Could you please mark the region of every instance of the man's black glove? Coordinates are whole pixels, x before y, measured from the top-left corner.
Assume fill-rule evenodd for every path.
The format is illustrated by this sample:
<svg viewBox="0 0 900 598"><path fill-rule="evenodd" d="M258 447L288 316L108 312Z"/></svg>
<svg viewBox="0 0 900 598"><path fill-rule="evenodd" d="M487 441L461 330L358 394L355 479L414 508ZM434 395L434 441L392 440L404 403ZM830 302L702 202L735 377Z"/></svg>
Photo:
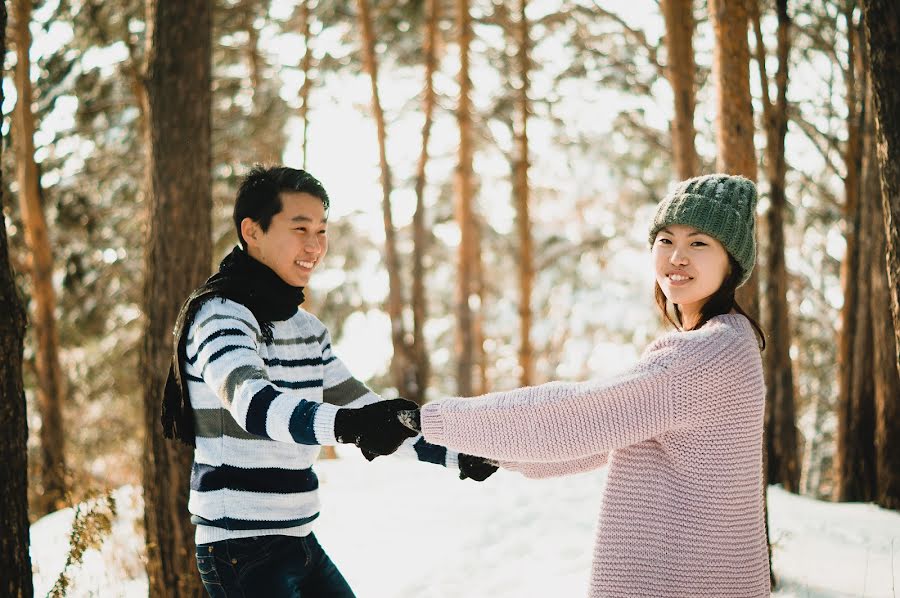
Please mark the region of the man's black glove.
<svg viewBox="0 0 900 598"><path fill-rule="evenodd" d="M470 478L476 481L480 482L485 480L498 470L498 464L494 461L476 456L460 453L458 456L458 461L460 474L459 475L460 479Z"/></svg>
<svg viewBox="0 0 900 598"><path fill-rule="evenodd" d="M386 455L395 452L406 438L415 437L416 433L402 424L396 415L399 411L417 409L417 404L404 399L394 399L373 403L357 409L347 408L339 409L336 414L334 428L336 440L341 443L354 444L362 450L363 454Z"/></svg>

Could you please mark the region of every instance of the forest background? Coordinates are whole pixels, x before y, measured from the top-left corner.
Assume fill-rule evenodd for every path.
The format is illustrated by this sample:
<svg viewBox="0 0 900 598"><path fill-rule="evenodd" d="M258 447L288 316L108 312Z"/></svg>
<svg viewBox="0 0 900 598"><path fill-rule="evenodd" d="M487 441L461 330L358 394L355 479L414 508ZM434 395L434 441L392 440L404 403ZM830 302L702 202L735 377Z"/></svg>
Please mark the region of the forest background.
<svg viewBox="0 0 900 598"><path fill-rule="evenodd" d="M179 558L193 533L185 510L190 454L161 440L157 414L177 308L236 242L230 212L237 183L255 162L280 163L307 169L322 180L332 199L329 255L310 285L304 307L326 322L350 370L385 396L404 396L421 403L445 395L470 395L552 380L603 377L624 368L665 327L654 308L646 229L655 205L674 181L714 170L742 174L758 182L758 269L738 299L766 330L766 478L788 491L823 500L874 502L893 511L900 507L900 266L897 101L885 93L900 86L897 3L848 0L508 0L145 0L9 0L3 87L2 235L3 305L3 459L9 529L28 532L26 522L127 484L143 485L151 595L197 592L191 560ZM2 567L25 572L27 560L9 532ZM173 488L183 488L177 500L161 500Z"/></svg>

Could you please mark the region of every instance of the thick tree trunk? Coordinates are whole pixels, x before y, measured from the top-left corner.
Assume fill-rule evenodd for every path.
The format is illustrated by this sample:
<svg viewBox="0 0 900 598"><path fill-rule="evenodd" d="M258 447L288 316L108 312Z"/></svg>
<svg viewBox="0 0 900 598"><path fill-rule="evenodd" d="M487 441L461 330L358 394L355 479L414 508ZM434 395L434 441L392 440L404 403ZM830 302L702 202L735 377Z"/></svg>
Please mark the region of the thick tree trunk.
<svg viewBox="0 0 900 598"><path fill-rule="evenodd" d="M415 367L415 375L416 395L407 397L421 405L425 404L430 372L430 361L424 335L424 329L427 317L427 301L425 293L425 260L428 253L429 239L426 224L425 204L426 170L429 157L428 147L434 118L435 95L434 84L434 74L437 68L437 54L436 50L440 5L438 0L427 0L427 19L424 43L425 81L423 96L423 106L424 120L420 153L417 165L415 184L416 208L413 218L413 233L414 243L412 289L413 327L412 357Z"/></svg>
<svg viewBox="0 0 900 598"><path fill-rule="evenodd" d="M400 273L400 266L396 243L396 231L393 225L390 196L393 190L392 177L386 153L386 128L379 93L377 76L378 72L373 27L368 0L357 0L359 25L362 37L365 68L369 75L372 98L372 108L376 123L378 139L382 192L382 207L385 236L385 265L388 272L389 286L387 310L391 322L393 353L391 368L394 383L400 395L405 397L415 393L415 377L412 371L409 348L403 318L403 302Z"/></svg>
<svg viewBox="0 0 900 598"><path fill-rule="evenodd" d="M753 116L749 83L748 2L756 0L708 0L709 12L714 32L713 73L715 82L716 116L717 171L742 175L753 181L757 181L757 168L753 137L754 131ZM749 281L737 291L736 298L743 309L755 319L759 319L758 269L755 269Z"/></svg>
<svg viewBox="0 0 900 598"><path fill-rule="evenodd" d="M30 253L34 308L32 320L37 348L35 363L37 374L37 399L41 420L40 438L41 444L41 477L42 495L39 507L41 514L64 507L65 502L66 473L62 408L64 389L64 380L59 358L59 343L55 317L56 295L53 286L53 259L46 220L43 210L38 169L34 159L34 117L31 111L33 96L30 78L31 63L29 57L31 45L30 24L33 0L13 0L13 12L17 61L15 80L18 97L13 117L17 177L19 188L19 201L25 232L25 238Z"/></svg>
<svg viewBox="0 0 900 598"><path fill-rule="evenodd" d="M473 280L476 273L471 261L472 245L476 240L473 216L473 163L471 111L469 67L469 50L472 34L468 0L456 0L457 24L460 53L460 67L458 75L460 94L456 113L460 137L457 169L455 173L455 217L460 229L460 239L457 255L457 284L455 298L455 308L457 320L457 331L455 345L455 353L457 361L457 393L461 396L471 396L473 388L472 372L474 361L474 324L470 301L473 294Z"/></svg>
<svg viewBox="0 0 900 598"><path fill-rule="evenodd" d="M33 594L31 562L29 550L29 535L27 469L27 451L26 444L28 432L22 370L26 318L10 266L5 221L3 216L2 175L0 173L0 313L5 314L0 320L0 441L0 501L0 567L0 594L13 598L31 598ZM7 9L5 2L0 5L0 55L5 56L6 44ZM3 89L0 89L0 105L4 99Z"/></svg>
<svg viewBox="0 0 900 598"><path fill-rule="evenodd" d="M869 501L874 499L876 488L874 442L875 426L874 413L875 374L872 353L874 338L871 295L872 269L877 262L873 257L874 246L871 227L874 198L867 197L866 189L848 187L848 207L852 210L847 216L849 238L853 240L852 247L848 242L848 252L844 274L845 303L842 310L842 318L845 326L842 330L840 363L841 385L838 406L837 446L835 454L836 498L841 501ZM848 156L848 172L863 162L862 154L873 150L870 128L872 120L864 108L858 113L864 124L857 129L860 157ZM848 95L855 101L855 94L866 95L864 83L858 89L854 83L853 93ZM862 180L860 168L853 176L858 186Z"/></svg>
<svg viewBox="0 0 900 598"><path fill-rule="evenodd" d="M695 129L693 121L696 101L695 83L696 69L693 47L694 18L693 13L693 0L662 0L661 6L665 21L666 31L665 35L667 51L666 74L672 89L674 98L674 116L671 126L673 160L676 177L681 181L698 175L699 162L695 145Z"/></svg>
<svg viewBox="0 0 900 598"><path fill-rule="evenodd" d="M148 181L149 209L145 283L145 326L140 368L144 394L146 435L144 481L145 519L150 596L199 597L203 591L193 558L194 532L187 507L192 451L181 443L164 439L159 421L160 406L166 375L173 352L172 331L179 308L190 292L208 277L211 261L211 163L211 3L201 0L149 0L147 7L148 69L146 87L148 114Z"/></svg>
<svg viewBox="0 0 900 598"><path fill-rule="evenodd" d="M788 491L799 492L800 468L795 420L793 363L790 356L791 334L787 295L787 275L784 252L784 214L787 204L785 191L786 166L784 141L787 130L787 108L788 62L790 46L790 19L787 12L787 0L778 0L776 4L779 25L777 35L778 70L776 76L777 99L774 106L770 100L765 62L766 53L761 29L758 5L752 7L758 64L763 96L762 100L767 141L766 154L766 169L770 190L770 207L766 215L767 263L770 282L766 288L766 312L763 319L769 335L765 374L768 393L766 408L766 430L767 480L769 484L781 484Z"/></svg>
<svg viewBox="0 0 900 598"><path fill-rule="evenodd" d="M528 93L530 85L530 27L526 14L527 0L519 0L519 11L517 27L519 86L517 93L517 104L514 134L518 154L515 164L513 182L516 210L516 223L519 245L518 263L519 267L519 309L520 331L519 365L521 386L528 386L534 383L533 349L531 339L532 310L531 303L533 280L533 267L531 225L529 213L529 194L528 169L530 164L527 125L530 108Z"/></svg>
<svg viewBox="0 0 900 598"><path fill-rule="evenodd" d="M300 64L304 79L299 93L301 101L300 114L303 124L302 139L302 169L306 171L308 161L307 156L308 152L309 108L309 101L311 86L312 57L310 28L311 10L310 4L313 0L303 0L300 8L301 12L301 28L304 41L304 54Z"/></svg>
<svg viewBox="0 0 900 598"><path fill-rule="evenodd" d="M876 283L873 289L873 298L880 292L889 293L894 339L892 346L887 340L875 342L889 350L893 347L893 355L888 353L882 367L890 367L892 361L900 376L900 97L896 92L900 84L900 4L892 0L865 0L863 4L865 33L868 52L877 136L877 154L880 172L882 225L887 250L885 271L887 288L882 292ZM879 485L877 502L887 508L900 509L900 432L896 429L900 418L897 413L900 396L896 389L891 393L877 387L876 394L877 429L876 433L877 470ZM877 340L884 330L882 315L876 315L874 323Z"/></svg>
<svg viewBox="0 0 900 598"><path fill-rule="evenodd" d="M869 229L872 242L872 258L870 298L871 302L870 309L872 321L873 358L872 365L874 388L874 450L876 487L875 502L886 508L900 510L900 374L895 366L896 342L893 334L890 310L890 296L885 256L886 244L880 174L875 148L874 130L867 132L863 165L863 195L871 205ZM870 102L866 114L872 114L874 107Z"/></svg>

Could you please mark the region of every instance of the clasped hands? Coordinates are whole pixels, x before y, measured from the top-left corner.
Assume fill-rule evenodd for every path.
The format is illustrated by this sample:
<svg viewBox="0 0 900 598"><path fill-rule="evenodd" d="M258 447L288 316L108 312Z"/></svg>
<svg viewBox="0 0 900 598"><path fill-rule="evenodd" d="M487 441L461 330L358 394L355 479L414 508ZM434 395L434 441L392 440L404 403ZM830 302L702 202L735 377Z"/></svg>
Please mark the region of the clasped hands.
<svg viewBox="0 0 900 598"><path fill-rule="evenodd" d="M419 408L414 402L404 399L394 399L376 402L356 409L344 408L337 411L334 426L337 442L357 445L368 460L395 452L406 439L417 436L421 431L421 422ZM470 478L477 481L483 481L497 470L498 466L496 462L480 457L459 453L458 458L460 479Z"/></svg>

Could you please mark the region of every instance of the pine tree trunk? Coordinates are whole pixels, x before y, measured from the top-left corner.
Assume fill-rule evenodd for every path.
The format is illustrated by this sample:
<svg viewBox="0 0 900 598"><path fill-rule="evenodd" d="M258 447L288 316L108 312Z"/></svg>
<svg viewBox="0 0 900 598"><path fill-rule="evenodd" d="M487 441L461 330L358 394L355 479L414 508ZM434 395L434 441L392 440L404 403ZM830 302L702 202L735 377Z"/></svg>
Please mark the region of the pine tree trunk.
<svg viewBox="0 0 900 598"><path fill-rule="evenodd" d="M513 187L515 196L516 214L516 223L519 245L518 263L519 267L519 299L520 345L519 354L520 386L531 386L534 382L533 348L531 341L532 310L531 303L533 280L533 267L531 225L529 213L529 194L528 169L530 164L527 125L530 108L528 93L530 85L530 26L526 14L527 0L519 0L519 11L517 27L517 37L518 47L517 60L520 80L517 92L517 105L514 135L518 155L515 163L514 182Z"/></svg>
<svg viewBox="0 0 900 598"><path fill-rule="evenodd" d="M900 5L894 0L864 0L863 5L865 31L868 51L877 135L877 154L880 170L883 228L887 248L885 273L890 300L894 339L893 356L887 355L887 368L891 361L900 373L900 96L896 91L900 86ZM899 393L894 390L885 403L876 398L879 426L876 432L879 490L877 501L884 507L900 509L900 483L897 476L900 471L900 438L897 431ZM889 349L891 345L886 340L883 344ZM879 326L877 318L874 325Z"/></svg>
<svg viewBox="0 0 900 598"><path fill-rule="evenodd" d="M313 0L302 0L301 11L301 26L304 43L304 54L301 63L301 68L304 78L300 91L300 97L301 101L300 114L303 123L302 140L302 169L306 171L308 161L307 156L308 152L309 106L309 101L311 86L312 57L310 28L311 10L310 4Z"/></svg>
<svg viewBox="0 0 900 598"><path fill-rule="evenodd" d="M425 81L423 96L423 107L424 119L420 154L417 165L415 184L416 208L413 218L413 229L414 243L412 289L413 327L412 357L415 367L415 378L416 394L408 397L421 405L425 405L430 373L430 363L424 336L424 329L427 317L426 300L424 281L426 275L424 262L428 251L428 232L426 228L425 200L426 176L426 169L429 157L428 147L434 118L435 94L433 80L437 65L437 54L436 50L440 5L438 0L427 0L427 19L424 43Z"/></svg>
<svg viewBox="0 0 900 598"><path fill-rule="evenodd" d="M62 409L64 382L59 356L59 343L56 325L56 295L53 286L53 259L46 220L43 209L38 169L34 159L34 140L35 124L31 108L33 97L30 77L31 63L29 57L31 38L29 27L31 19L32 0L15 0L13 4L13 18L15 27L17 64L15 71L15 81L18 96L13 118L17 181L19 186L19 202L30 256L34 306L32 319L36 342L37 398L41 419L40 439L41 445L41 471L42 499L38 508L40 513L45 513L64 507L66 488L65 477L66 473Z"/></svg>
<svg viewBox="0 0 900 598"><path fill-rule="evenodd" d="M672 89L674 98L674 117L671 125L672 148L675 174L680 181L698 175L698 158L695 146L695 129L693 121L695 106L695 83L696 69L693 47L694 18L693 13L693 0L661 0L661 6L665 21L666 31L665 35L667 52L666 74Z"/></svg>
<svg viewBox="0 0 900 598"><path fill-rule="evenodd" d="M187 507L192 451L181 443L164 439L160 423L160 403L173 348L172 331L179 308L190 292L209 276L212 249L211 228L212 191L211 186L211 3L201 0L151 0L147 6L148 71L146 81L148 116L148 181L149 213L146 252L145 294L145 327L140 366L144 397L146 436L144 468L145 522L150 596L193 597L204 593L194 563L194 530Z"/></svg>
<svg viewBox="0 0 900 598"><path fill-rule="evenodd" d="M754 131L753 116L749 83L749 45L747 40L748 24L748 2L757 0L708 0L709 10L715 38L713 57L713 74L715 82L716 113L717 171L742 175L753 181L757 181L757 168L753 137ZM743 309L755 319L759 319L758 269L754 269L750 279L736 292L736 299Z"/></svg>
<svg viewBox="0 0 900 598"><path fill-rule="evenodd" d="M765 62L766 53L760 23L760 16L757 4L752 7L754 31L756 38L757 61L762 87L762 100L767 141L766 154L766 169L770 190L770 207L766 215L767 263L770 282L766 288L766 303L767 313L763 314L764 327L769 333L765 372L768 395L766 405L766 428L767 480L768 484L781 484L788 491L799 492L800 468L795 419L793 363L790 356L791 334L787 295L787 275L784 252L784 214L787 204L785 192L786 165L784 140L787 130L787 109L788 61L790 46L790 19L787 13L787 0L778 0L776 4L779 25L777 35L778 70L776 76L777 99L774 106L770 100Z"/></svg>
<svg viewBox="0 0 900 598"><path fill-rule="evenodd" d="M847 121L848 139L844 162L846 167L844 217L847 224L847 252L841 271L844 302L841 312L841 327L838 360L838 376L840 384L837 412L837 433L835 455L835 499L842 501L873 501L876 489L874 454L874 374L871 356L873 337L870 297L872 258L872 235L868 225L872 208L869 198L863 197L861 185L864 134L866 130L866 89L863 56L859 46L858 24L854 16L855 6L851 1L845 8L844 16L848 34L848 63L845 75L848 113Z"/></svg>
<svg viewBox="0 0 900 598"><path fill-rule="evenodd" d="M900 376L894 362L897 352L890 314L890 297L885 255L887 250L885 237L881 182L876 149L874 125L874 106L871 99L866 111L872 123L867 131L863 163L863 195L871 206L869 228L872 242L872 253L871 286L870 291L873 343L874 420L875 428L874 448L876 488L875 502L885 508L900 510L900 413Z"/></svg>
<svg viewBox="0 0 900 598"><path fill-rule="evenodd" d="M403 300L400 275L400 266L396 243L396 231L393 225L390 196L393 190L392 177L386 153L386 130L383 111L380 100L377 77L378 69L375 51L373 27L368 0L357 0L359 25L362 36L365 68L369 75L372 98L372 108L376 123L378 139L382 192L382 207L385 236L385 265L388 273L389 285L387 311L391 322L393 353L391 368L394 383L400 395L405 397L414 394L414 380L403 318Z"/></svg>
<svg viewBox="0 0 900 598"><path fill-rule="evenodd" d="M472 34L468 0L456 0L457 20L460 54L460 68L458 76L460 90L459 101L456 113L460 137L457 169L455 173L455 217L460 229L460 241L457 254L457 283L455 299L457 326L455 349L457 364L457 395L469 397L472 393L474 330L473 314L470 305L475 270L470 261L475 236L473 216L473 161L471 119L471 82L469 78L469 48Z"/></svg>
<svg viewBox="0 0 900 598"><path fill-rule="evenodd" d="M474 394L481 395L486 394L489 390L487 367L487 358L485 344L484 321L484 309L486 293L486 289L481 242L483 224L477 215L473 214L473 240L471 246L470 259L473 269L474 283L472 289L472 296L476 298L475 305L472 311L473 326L472 331L472 347L476 377L476 384L474 388Z"/></svg>
<svg viewBox="0 0 900 598"><path fill-rule="evenodd" d="M27 449L26 444L28 432L22 370L26 318L10 265L2 193L5 186L0 172L0 313L5 314L0 320L0 441L0 502L0 529L4 530L0 538L0 594L13 598L31 598L33 594L32 567L29 550L28 488L27 473ZM0 5L0 56L6 56L7 7L5 2ZM3 89L0 89L0 105L4 99Z"/></svg>

